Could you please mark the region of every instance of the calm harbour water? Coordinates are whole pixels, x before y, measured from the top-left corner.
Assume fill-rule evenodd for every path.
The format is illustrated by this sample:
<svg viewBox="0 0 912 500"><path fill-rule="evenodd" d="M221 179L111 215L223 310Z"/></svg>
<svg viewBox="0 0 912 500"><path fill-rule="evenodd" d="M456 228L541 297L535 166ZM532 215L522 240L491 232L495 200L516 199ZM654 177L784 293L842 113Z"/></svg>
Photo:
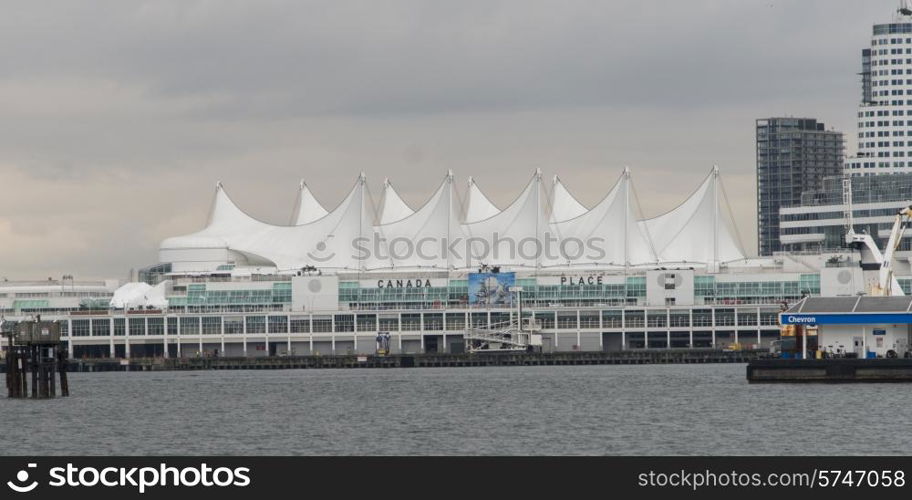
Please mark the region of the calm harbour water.
<svg viewBox="0 0 912 500"><path fill-rule="evenodd" d="M747 385L744 364L732 365L672 365L339 370L224 371L70 374L71 397L47 401L11 400L0 396L0 417L7 426L22 427L14 434L30 436L27 449L37 455L72 454L107 455L225 454L238 455L622 455L626 454L715 455L907 454L912 447L905 409L912 407L912 393L906 384L786 385ZM10 433L1 433L2 454L22 454L21 442L13 444Z"/></svg>

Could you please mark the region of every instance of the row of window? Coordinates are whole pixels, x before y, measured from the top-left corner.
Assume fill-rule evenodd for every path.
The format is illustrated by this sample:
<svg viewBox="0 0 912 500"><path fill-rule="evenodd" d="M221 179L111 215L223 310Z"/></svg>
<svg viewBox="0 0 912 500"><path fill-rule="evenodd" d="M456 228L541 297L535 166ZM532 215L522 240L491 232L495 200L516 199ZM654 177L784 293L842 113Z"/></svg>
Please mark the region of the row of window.
<svg viewBox="0 0 912 500"><path fill-rule="evenodd" d="M881 35L891 33L906 33L912 31L912 25L904 23L900 24L896 24L878 25L874 26L874 35ZM872 39L872 45L874 46L891 44L890 45L902 44L905 40L905 43L912 43L912 38L880 38L878 39Z"/></svg>
<svg viewBox="0 0 912 500"><path fill-rule="evenodd" d="M510 322L510 313L416 313L397 316L386 316L374 314L349 314L313 317L263 316L232 317L212 316L169 318L142 318L84 319L72 320L72 337L117 336L144 336L163 335L166 328L169 335L178 335L178 323L180 335L221 335L223 328L225 334L243 334L245 325L247 334L259 334L268 333L275 334L300 333L334 333L389 331L421 331L464 330L468 324L477 329ZM772 326L778 324L777 311L721 309L695 309L691 310L617 310L597 312L590 311L570 312L536 311L534 317L544 329L610 328L716 326ZM62 322L62 335L67 335L67 323Z"/></svg>
<svg viewBox="0 0 912 500"><path fill-rule="evenodd" d="M900 23L891 23L875 25L873 27L873 35L875 36L901 34L907 34L912 33L912 23L898 22ZM873 45L886 44L885 39L874 39L872 42ZM902 43L903 38L891 38L891 43L895 43L897 44ZM910 39L906 38L906 43L910 43Z"/></svg>
<svg viewBox="0 0 912 500"><path fill-rule="evenodd" d="M870 59L870 65L873 66L899 65L902 64L912 64L912 59L875 59Z"/></svg>
<svg viewBox="0 0 912 500"><path fill-rule="evenodd" d="M868 110L866 111L858 111L858 118L871 117L883 117L890 116L890 110ZM912 106L912 100L903 101L901 100L890 101L890 105L907 105ZM901 121L899 124L900 125L904 124ZM910 80L910 84L912 84L912 80Z"/></svg>
<svg viewBox="0 0 912 500"><path fill-rule="evenodd" d="M901 85L912 85L912 79L905 80L899 79L894 79L892 80L876 80L872 81L872 86L876 87L880 86ZM908 74L912 74L912 69L910 69Z"/></svg>
<svg viewBox="0 0 912 500"><path fill-rule="evenodd" d="M875 165L869 162L865 162L864 164L851 163L849 168L853 169L866 168L864 169L873 168L888 168L907 167L906 162L902 161L896 162L879 162ZM912 167L912 162L909 162L909 166Z"/></svg>
<svg viewBox="0 0 912 500"><path fill-rule="evenodd" d="M874 155L869 155L875 157L882 158L899 157L903 157L907 156L906 152L902 151L879 151ZM873 148L875 143L871 142L872 143L858 143L859 149L866 148ZM912 157L912 151L909 151L908 156ZM886 147L885 145L880 147Z"/></svg>
<svg viewBox="0 0 912 500"><path fill-rule="evenodd" d="M912 120L882 120L878 121L862 121L857 123L859 128L878 127L903 126L912 127ZM894 113L894 116L900 116L901 114L895 113L895 111L904 111L902 110L895 110Z"/></svg>
<svg viewBox="0 0 912 500"><path fill-rule="evenodd" d="M873 131L859 132L857 137L861 138L886 137L905 137L906 133L904 130L896 130L892 131L878 130L877 132ZM912 133L909 134L912 135Z"/></svg>

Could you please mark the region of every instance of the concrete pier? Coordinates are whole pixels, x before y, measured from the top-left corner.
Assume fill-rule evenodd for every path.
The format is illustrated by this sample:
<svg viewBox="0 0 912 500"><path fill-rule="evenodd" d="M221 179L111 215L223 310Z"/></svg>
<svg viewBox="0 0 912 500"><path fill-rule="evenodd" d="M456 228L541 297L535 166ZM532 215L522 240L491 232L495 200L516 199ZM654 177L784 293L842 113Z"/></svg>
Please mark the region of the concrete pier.
<svg viewBox="0 0 912 500"><path fill-rule="evenodd" d="M852 383L861 382L876 383L899 382L912 382L912 359L823 359L819 360L769 359L758 359L750 362L746 368L747 380L751 383Z"/></svg>
<svg viewBox="0 0 912 500"><path fill-rule="evenodd" d="M503 366L550 366L641 364L745 363L768 354L765 350L726 351L711 349L657 349L649 350L603 352L572 352L550 353L507 352L448 354L401 354L384 356L368 355L236 357L148 358L120 360L106 358L71 360L68 367L71 372L122 371L203 370L255 370L278 369L345 368L409 368Z"/></svg>

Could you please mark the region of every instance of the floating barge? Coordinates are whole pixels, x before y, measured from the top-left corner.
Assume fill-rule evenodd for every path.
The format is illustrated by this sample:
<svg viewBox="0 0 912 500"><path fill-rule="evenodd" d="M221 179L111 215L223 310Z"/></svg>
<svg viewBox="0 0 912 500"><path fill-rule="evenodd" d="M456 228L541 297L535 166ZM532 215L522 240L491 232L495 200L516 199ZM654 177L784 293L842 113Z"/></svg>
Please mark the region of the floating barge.
<svg viewBox="0 0 912 500"><path fill-rule="evenodd" d="M853 297L827 297L807 298L780 313L782 357L792 359L759 359L748 362L747 379L750 383L803 382L912 382L912 352L910 348L912 337L912 296L857 296Z"/></svg>
<svg viewBox="0 0 912 500"><path fill-rule="evenodd" d="M882 359L810 359L806 360L786 359L760 359L749 362L747 369L747 380L751 383L813 383L828 382L841 383L864 382L873 383L912 382L912 359Z"/></svg>

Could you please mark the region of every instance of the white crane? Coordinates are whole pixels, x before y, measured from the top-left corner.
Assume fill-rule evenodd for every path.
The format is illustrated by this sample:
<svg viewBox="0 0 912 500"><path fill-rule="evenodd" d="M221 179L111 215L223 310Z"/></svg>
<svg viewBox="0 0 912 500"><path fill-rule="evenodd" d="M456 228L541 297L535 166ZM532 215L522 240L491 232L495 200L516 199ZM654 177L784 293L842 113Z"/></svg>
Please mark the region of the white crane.
<svg viewBox="0 0 912 500"><path fill-rule="evenodd" d="M905 295L893 273L893 259L912 214L912 206L905 207L896 214L893 227L883 253L877 246L873 238L867 233L857 234L854 229L854 211L852 191L852 176L845 176L843 180L843 202L845 213L845 241L849 246L859 249L861 256L861 266L864 271L878 271L878 278L876 283L870 286L869 293L876 296ZM903 0L902 5L907 5L908 0Z"/></svg>
<svg viewBox="0 0 912 500"><path fill-rule="evenodd" d="M893 262L895 254L904 233L912 217L912 205L899 211L896 216L883 252L877 246L873 238L867 233L859 234L855 232L853 227L849 225L845 238L847 243L859 249L862 255L862 268L869 271L878 270L878 280L870 287L869 294L875 296L900 296L904 294L893 272Z"/></svg>
<svg viewBox="0 0 912 500"><path fill-rule="evenodd" d="M883 262L880 268L878 284L874 291L876 295L905 295L895 277L893 270L893 263L895 252L901 241L904 232L912 216L912 206L908 206L899 211L895 218L885 249L883 256Z"/></svg>

